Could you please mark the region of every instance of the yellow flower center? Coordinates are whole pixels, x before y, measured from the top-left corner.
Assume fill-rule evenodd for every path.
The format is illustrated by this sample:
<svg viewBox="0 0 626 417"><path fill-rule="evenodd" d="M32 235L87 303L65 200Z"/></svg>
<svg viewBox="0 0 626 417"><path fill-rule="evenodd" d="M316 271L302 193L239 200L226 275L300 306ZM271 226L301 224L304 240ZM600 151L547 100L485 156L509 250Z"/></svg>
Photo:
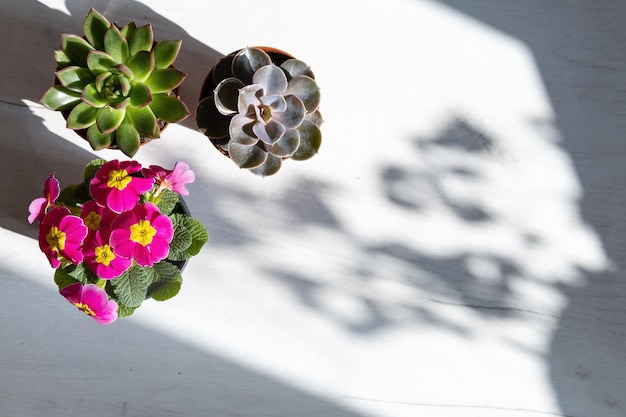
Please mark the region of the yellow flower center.
<svg viewBox="0 0 626 417"><path fill-rule="evenodd" d="M105 245L95 248L95 261L105 266L109 266L109 265L116 257L108 244L103 244Z"/></svg>
<svg viewBox="0 0 626 417"><path fill-rule="evenodd" d="M60 251L65 248L66 234L57 228L59 227L53 226L50 230L46 237L46 241L49 245L52 251Z"/></svg>
<svg viewBox="0 0 626 417"><path fill-rule="evenodd" d="M137 243L141 244L142 246L146 246L152 242L152 240L156 233L156 229L152 227L148 220L141 220L136 224L130 226L130 240Z"/></svg>
<svg viewBox="0 0 626 417"><path fill-rule="evenodd" d="M84 220L85 225L90 229L93 230L97 230L99 229L102 216L101 216L95 212L90 212L86 218Z"/></svg>
<svg viewBox="0 0 626 417"><path fill-rule="evenodd" d="M130 182L131 182L132 178L124 168L120 170L114 170L110 171L107 183L108 188L116 188L119 190L124 190Z"/></svg>
<svg viewBox="0 0 626 417"><path fill-rule="evenodd" d="M95 313L88 305L80 303L74 303L74 304L78 309L82 311L86 314L90 316L94 316L96 315Z"/></svg>

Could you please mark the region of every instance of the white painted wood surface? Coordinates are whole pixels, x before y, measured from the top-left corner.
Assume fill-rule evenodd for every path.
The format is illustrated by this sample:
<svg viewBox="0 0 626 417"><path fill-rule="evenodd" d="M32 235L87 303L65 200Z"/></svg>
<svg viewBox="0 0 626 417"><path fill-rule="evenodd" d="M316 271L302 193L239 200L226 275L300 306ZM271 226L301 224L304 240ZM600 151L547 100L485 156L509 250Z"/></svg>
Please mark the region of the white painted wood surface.
<svg viewBox="0 0 626 417"><path fill-rule="evenodd" d="M621 1L543 0L524 1L392 0L383 2L291 1L103 1L10 0L0 3L1 74L0 209L0 417L151 416L504 417L523 416L611 417L626 416L626 289L624 273L626 246L626 3ZM177 66L189 73L182 96L193 109L204 75L220 55L247 45L271 45L288 51L311 64L323 89L324 141L320 154L309 162L288 162L277 176L263 179L238 169L197 132L192 119L167 129L162 138L138 151L137 161L167 165L185 159L198 174L187 203L209 230L212 241L187 267L181 295L163 304L148 302L132 317L103 328L81 316L56 293L50 266L37 248L36 228L26 223L28 202L40 194L43 180L53 170L64 185L74 180L95 153L66 128L60 115L38 105L38 98L53 80L53 56L62 32L77 33L90 5L117 22L153 23L157 39L182 38L184 48ZM121 157L112 151L96 154L106 158Z"/></svg>

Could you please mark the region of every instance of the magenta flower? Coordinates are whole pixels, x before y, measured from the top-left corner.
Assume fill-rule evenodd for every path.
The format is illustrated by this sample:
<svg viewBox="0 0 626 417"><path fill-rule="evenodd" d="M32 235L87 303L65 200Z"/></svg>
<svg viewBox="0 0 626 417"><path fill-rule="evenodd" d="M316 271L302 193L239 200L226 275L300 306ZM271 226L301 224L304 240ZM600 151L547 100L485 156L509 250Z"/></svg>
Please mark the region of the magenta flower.
<svg viewBox="0 0 626 417"><path fill-rule="evenodd" d="M29 215L28 220L31 225L36 220L42 221L49 207L54 204L60 193L60 189L58 180L55 177L53 172L46 180L44 184L43 197L33 200L29 206Z"/></svg>
<svg viewBox="0 0 626 417"><path fill-rule="evenodd" d="M108 207L113 211L117 213L132 209L137 203L141 194L146 192L152 188L154 184L153 178L146 178L130 175L141 171L141 165L135 161L123 161L113 160L106 163L96 172L95 176L90 182L89 188L91 195L98 205L104 207Z"/></svg>
<svg viewBox="0 0 626 417"><path fill-rule="evenodd" d="M117 313L118 305L114 300L109 300L106 292L94 284L87 284L75 283L67 286L59 291L68 301L100 324L109 324L117 319Z"/></svg>
<svg viewBox="0 0 626 417"><path fill-rule="evenodd" d="M115 254L109 244L110 229L105 229L97 231L88 236L83 247L84 261L89 267L93 271L101 278L106 279L112 279L120 276L133 264L131 259L122 257Z"/></svg>
<svg viewBox="0 0 626 417"><path fill-rule="evenodd" d="M113 221L117 216L118 214L114 212L107 207L101 207L94 200L89 200L82 205L80 216L88 228L89 236L99 230L108 230L110 235L110 228Z"/></svg>
<svg viewBox="0 0 626 417"><path fill-rule="evenodd" d="M71 215L69 209L64 207L55 207L46 214L40 225L38 238L40 248L46 255L52 267L57 268L60 264L62 258L74 264L79 264L83 259L83 255L81 249L81 245L87 234L87 228L80 217Z"/></svg>
<svg viewBox="0 0 626 417"><path fill-rule="evenodd" d="M149 267L167 257L169 250L169 246L174 234L172 222L169 217L162 215L157 207L151 203L135 206L132 210L123 213L113 222L111 235L109 241L114 253L119 256L134 259L140 266Z"/></svg>
<svg viewBox="0 0 626 417"><path fill-rule="evenodd" d="M178 161L175 165L173 170L168 170L156 165L151 165L149 168L141 170L144 176L154 178L154 181L158 184L159 189L156 193L157 196L162 189L168 189L186 197L189 193L185 186L186 184L195 182L195 173L192 171L187 163Z"/></svg>

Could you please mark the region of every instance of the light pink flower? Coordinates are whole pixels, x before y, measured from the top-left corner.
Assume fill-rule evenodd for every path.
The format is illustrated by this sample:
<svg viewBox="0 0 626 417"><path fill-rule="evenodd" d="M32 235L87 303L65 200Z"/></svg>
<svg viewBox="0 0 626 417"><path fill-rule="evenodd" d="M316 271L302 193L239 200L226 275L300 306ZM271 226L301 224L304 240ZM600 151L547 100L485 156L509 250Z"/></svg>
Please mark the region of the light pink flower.
<svg viewBox="0 0 626 417"><path fill-rule="evenodd" d="M55 203L60 193L60 189L58 180L55 177L53 172L46 180L44 184L43 197L33 200L29 206L29 214L28 220L31 224L36 220L41 221L45 215L49 207Z"/></svg>
<svg viewBox="0 0 626 417"><path fill-rule="evenodd" d="M143 176L154 178L160 189L167 189L184 196L188 195L189 193L185 186L186 184L195 182L195 173L192 171L187 163L178 161L175 165L173 170L168 170L156 165L152 165L148 168L142 170ZM157 194L161 193L157 190Z"/></svg>
<svg viewBox="0 0 626 417"><path fill-rule="evenodd" d="M104 164L96 173L89 186L91 195L98 205L104 207L108 207L113 211L117 213L132 209L136 205L139 200L139 196L152 188L155 181L151 178L145 178L131 175L141 170L141 165L135 161L123 161L113 160Z"/></svg>
<svg viewBox="0 0 626 417"><path fill-rule="evenodd" d="M140 266L149 267L167 257L169 250L169 246L174 234L172 221L169 217L162 215L157 207L152 202L135 206L132 210L122 213L113 223L109 242L115 254L122 257L134 259Z"/></svg>
<svg viewBox="0 0 626 417"><path fill-rule="evenodd" d="M117 313L118 305L114 300L109 300L106 292L94 284L89 284L75 283L67 286L59 291L68 301L100 324L109 324L117 319Z"/></svg>
<svg viewBox="0 0 626 417"><path fill-rule="evenodd" d="M65 207L55 207L46 214L40 225L38 239L40 248L46 255L52 267L57 268L60 264L62 258L74 264L82 263L83 257L81 246L87 234L87 228L80 217L71 215L69 209Z"/></svg>

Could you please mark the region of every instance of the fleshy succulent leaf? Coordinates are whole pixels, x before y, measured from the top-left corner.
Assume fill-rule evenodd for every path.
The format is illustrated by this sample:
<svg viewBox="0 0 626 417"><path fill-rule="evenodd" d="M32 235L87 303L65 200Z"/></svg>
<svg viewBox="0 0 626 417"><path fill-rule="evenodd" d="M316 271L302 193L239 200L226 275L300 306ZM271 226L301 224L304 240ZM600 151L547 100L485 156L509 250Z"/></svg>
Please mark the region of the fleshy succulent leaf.
<svg viewBox="0 0 626 417"><path fill-rule="evenodd" d="M225 137L228 135L231 117L225 116L220 113L215 105L215 101L213 96L208 96L200 101L196 109L196 123L200 131L208 137L212 139L217 139Z"/></svg>
<svg viewBox="0 0 626 417"><path fill-rule="evenodd" d="M105 52L98 50L93 50L88 54L87 59L87 64L92 73L97 75L109 71L110 68L116 64L113 58Z"/></svg>
<svg viewBox="0 0 626 417"><path fill-rule="evenodd" d="M263 164L258 167L251 169L254 174L264 176L269 176L274 174L278 172L282 165L282 159L276 156L269 154L266 160Z"/></svg>
<svg viewBox="0 0 626 417"><path fill-rule="evenodd" d="M99 150L110 147L112 143L114 135L113 133L104 134L101 132L96 124L94 124L88 128L87 133L87 139L91 146L95 150Z"/></svg>
<svg viewBox="0 0 626 417"><path fill-rule="evenodd" d="M150 107L156 116L166 122L171 123L176 123L181 121L189 115L189 111L186 105L181 100L176 97L167 95L167 94L154 94Z"/></svg>
<svg viewBox="0 0 626 417"><path fill-rule="evenodd" d="M301 99L294 95L286 95L284 98L287 104L284 112L274 113L273 115L273 119L281 123L287 128L294 128L300 125L304 119L306 114L305 107Z"/></svg>
<svg viewBox="0 0 626 417"><path fill-rule="evenodd" d="M128 117L126 117L115 132L115 141L117 145L124 154L131 157L136 153L140 145L140 135L138 131L137 131Z"/></svg>
<svg viewBox="0 0 626 417"><path fill-rule="evenodd" d="M281 139L284 134L286 130L285 126L278 122L274 120L270 120L268 123L264 124L260 122L257 122L252 126L254 134L263 142L270 145L275 143Z"/></svg>
<svg viewBox="0 0 626 417"><path fill-rule="evenodd" d="M243 88L244 84L239 79L231 77L220 82L215 89L215 104L219 112L225 115L229 115L237 113L237 105L239 94L239 89Z"/></svg>
<svg viewBox="0 0 626 417"><path fill-rule="evenodd" d="M256 145L248 146L235 143L231 140L228 145L228 149L231 159L241 168L254 168L259 166L265 162L268 157L268 153Z"/></svg>
<svg viewBox="0 0 626 417"><path fill-rule="evenodd" d="M71 108L81 102L80 93L68 89L60 85L56 85L49 88L42 96L40 100L41 103L50 109L62 111Z"/></svg>
<svg viewBox="0 0 626 417"><path fill-rule="evenodd" d="M142 83L135 83L131 89L130 98L130 104L134 107L143 107L151 103L153 97L150 91L146 85Z"/></svg>
<svg viewBox="0 0 626 417"><path fill-rule="evenodd" d="M163 69L155 69L145 82L152 92L153 94L170 92L175 88L182 83L186 76L186 74L174 68L167 68Z"/></svg>
<svg viewBox="0 0 626 417"><path fill-rule="evenodd" d="M114 131L119 127L122 122L124 118L126 113L124 109L120 109L114 108L110 106L106 106L99 109L97 113L96 123L100 131L104 134L112 133Z"/></svg>
<svg viewBox="0 0 626 417"><path fill-rule="evenodd" d="M142 136L150 138L158 138L160 133L155 114L152 111L149 106L139 108L131 107L127 108L127 114L134 127L139 133Z"/></svg>
<svg viewBox="0 0 626 417"><path fill-rule="evenodd" d="M236 114L231 120L229 127L230 142L242 145L255 145L258 141L258 139L253 131L253 127L256 121L241 114Z"/></svg>
<svg viewBox="0 0 626 417"><path fill-rule="evenodd" d="M313 79L314 79L314 75L310 67L304 62L300 60L296 59L289 59L281 64L280 67L286 72L288 79L290 79L299 75L305 75Z"/></svg>
<svg viewBox="0 0 626 417"><path fill-rule="evenodd" d="M95 123L98 109L93 107L86 103L82 102L76 105L71 111L67 118L67 127L75 130L87 128Z"/></svg>
<svg viewBox="0 0 626 417"><path fill-rule="evenodd" d="M99 108L103 107L108 104L108 100L104 97L101 94L97 89L94 82L87 85L83 90L81 97L84 102L94 107Z"/></svg>
<svg viewBox="0 0 626 417"><path fill-rule="evenodd" d="M66 54L71 57L74 63L79 66L83 67L87 67L87 56L89 52L95 49L91 44L81 37L71 34L62 35L62 47Z"/></svg>
<svg viewBox="0 0 626 417"><path fill-rule="evenodd" d="M119 64L125 63L129 56L129 47L127 41L115 25L111 25L105 34L104 39L104 51L108 54Z"/></svg>
<svg viewBox="0 0 626 417"><path fill-rule="evenodd" d="M232 72L234 76L244 82L244 84L251 84L253 74L259 69L264 66L271 64L271 59L267 53L260 49L247 47L238 52L236 56L234 57L232 65Z"/></svg>
<svg viewBox="0 0 626 417"><path fill-rule="evenodd" d="M147 24L138 28L131 34L127 37L128 41L129 48L129 52L131 56L135 54L140 51L151 51L153 44L153 32L151 24Z"/></svg>
<svg viewBox="0 0 626 417"><path fill-rule="evenodd" d="M140 51L135 54L128 60L126 64L128 68L132 71L133 75L133 79L136 81L143 82L149 77L153 70L155 66L155 60L153 52L147 51Z"/></svg>
<svg viewBox="0 0 626 417"><path fill-rule="evenodd" d="M58 68L63 68L68 66L75 65L75 64L71 56L64 51L62 50L57 50L55 51L54 52L54 57L55 61L57 64Z"/></svg>
<svg viewBox="0 0 626 417"><path fill-rule="evenodd" d="M125 38L129 39L137 29L137 25L133 20L126 25L121 28L120 31Z"/></svg>
<svg viewBox="0 0 626 417"><path fill-rule="evenodd" d="M111 23L100 13L94 9L91 8L83 22L83 30L88 41L92 45L97 49L102 50L104 49L104 35L111 25Z"/></svg>
<svg viewBox="0 0 626 417"><path fill-rule="evenodd" d="M270 95L283 93L287 87L288 84L286 75L280 68L273 64L262 67L255 72L252 78L252 83L262 85L265 95Z"/></svg>
<svg viewBox="0 0 626 417"><path fill-rule="evenodd" d="M260 102L259 98L263 93L262 87L259 85L254 84L248 85L240 89L238 97L237 108L239 114L247 115L255 112L250 110L253 110L259 107Z"/></svg>
<svg viewBox="0 0 626 417"><path fill-rule="evenodd" d="M295 160L305 160L311 158L318 152L321 145L322 136L319 127L309 121L305 120L297 129L300 136L300 145L297 151L291 156Z"/></svg>
<svg viewBox="0 0 626 417"><path fill-rule="evenodd" d="M308 113L314 111L318 108L320 101L320 90L315 80L305 75L298 75L291 79L287 88L284 94L293 94L301 99Z"/></svg>
<svg viewBox="0 0 626 417"><path fill-rule="evenodd" d="M174 62L180 50L182 41L180 40L165 40L161 41L154 46L153 50L155 57L155 68L160 69L164 69L170 67Z"/></svg>
<svg viewBox="0 0 626 417"><path fill-rule="evenodd" d="M279 157L290 157L298 148L300 144L300 137L299 132L295 129L288 129L279 141L272 145L267 145L266 150L272 155Z"/></svg>
<svg viewBox="0 0 626 417"><path fill-rule="evenodd" d="M95 78L89 69L76 66L71 66L62 69L56 72L56 77L62 85L68 89L79 93L83 90L85 86L93 82Z"/></svg>

